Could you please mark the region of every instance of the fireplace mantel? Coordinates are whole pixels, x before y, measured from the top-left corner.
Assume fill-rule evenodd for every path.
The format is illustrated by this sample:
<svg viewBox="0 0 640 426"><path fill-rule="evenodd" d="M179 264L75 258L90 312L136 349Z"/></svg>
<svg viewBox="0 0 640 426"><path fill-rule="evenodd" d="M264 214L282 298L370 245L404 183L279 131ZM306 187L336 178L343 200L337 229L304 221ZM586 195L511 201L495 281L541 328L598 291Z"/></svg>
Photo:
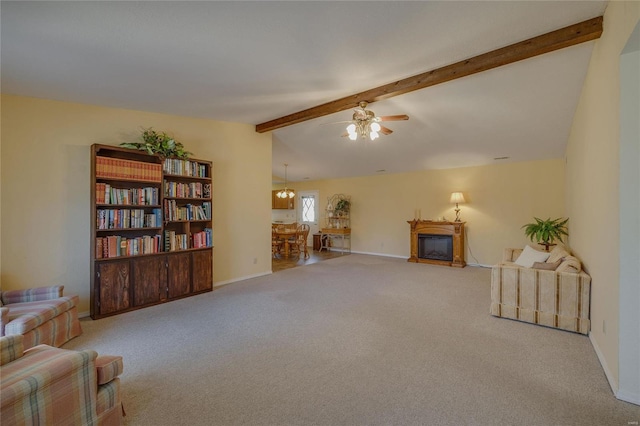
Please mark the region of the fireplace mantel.
<svg viewBox="0 0 640 426"><path fill-rule="evenodd" d="M416 220L406 221L410 224L411 257L407 260L410 262L436 264L455 267L466 267L464 252L464 224L467 222L446 222L423 220ZM447 261L418 258L418 234L447 235L451 235L453 242L453 259L451 262Z"/></svg>

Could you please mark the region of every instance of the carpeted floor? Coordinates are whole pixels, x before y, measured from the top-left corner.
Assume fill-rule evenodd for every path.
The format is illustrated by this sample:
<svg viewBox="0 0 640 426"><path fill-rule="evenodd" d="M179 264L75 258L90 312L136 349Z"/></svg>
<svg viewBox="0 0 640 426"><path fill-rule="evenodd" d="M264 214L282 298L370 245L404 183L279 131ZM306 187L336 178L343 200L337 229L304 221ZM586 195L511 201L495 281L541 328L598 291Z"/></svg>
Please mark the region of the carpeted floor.
<svg viewBox="0 0 640 426"><path fill-rule="evenodd" d="M99 354L120 354L126 364L122 382L127 425L616 425L640 421L640 407L615 400L589 340L586 336L489 316L490 269L469 267L462 269L409 263L401 259L353 254L229 285L209 293L97 321L83 320L83 335L66 344L64 348L97 350Z"/></svg>

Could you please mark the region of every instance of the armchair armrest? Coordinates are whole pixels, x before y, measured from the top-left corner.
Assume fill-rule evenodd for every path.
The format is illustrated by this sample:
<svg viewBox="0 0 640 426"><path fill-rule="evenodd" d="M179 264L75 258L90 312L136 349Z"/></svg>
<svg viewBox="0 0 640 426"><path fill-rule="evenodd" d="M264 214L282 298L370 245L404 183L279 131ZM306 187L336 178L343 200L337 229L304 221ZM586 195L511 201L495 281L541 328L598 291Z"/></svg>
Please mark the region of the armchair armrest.
<svg viewBox="0 0 640 426"><path fill-rule="evenodd" d="M17 359L23 356L24 351L23 340L24 336L20 335L12 335L0 338L0 365L4 365Z"/></svg>
<svg viewBox="0 0 640 426"><path fill-rule="evenodd" d="M64 285L59 286L52 286L42 287L20 290L3 291L1 296L3 304L7 304L27 302L46 300L54 299L63 296Z"/></svg>
<svg viewBox="0 0 640 426"><path fill-rule="evenodd" d="M98 385L102 385L110 382L117 377L123 372L123 360L121 356L102 355L104 356L99 356L96 360L96 365Z"/></svg>
<svg viewBox="0 0 640 426"><path fill-rule="evenodd" d="M0 307L0 337L5 335L5 327L6 325L9 321L9 308L4 307Z"/></svg>

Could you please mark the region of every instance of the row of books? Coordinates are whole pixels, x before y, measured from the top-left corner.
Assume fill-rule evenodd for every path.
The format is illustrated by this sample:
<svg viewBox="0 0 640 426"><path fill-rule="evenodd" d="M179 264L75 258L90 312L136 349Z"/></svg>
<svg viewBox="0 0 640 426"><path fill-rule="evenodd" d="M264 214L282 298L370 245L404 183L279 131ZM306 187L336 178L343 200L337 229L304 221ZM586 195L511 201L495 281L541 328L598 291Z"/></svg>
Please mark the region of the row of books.
<svg viewBox="0 0 640 426"><path fill-rule="evenodd" d="M96 217L97 221L97 229L102 230L115 229L150 228L161 227L162 223L162 214L161 209L153 209L153 212L148 213L141 209L98 209Z"/></svg>
<svg viewBox="0 0 640 426"><path fill-rule="evenodd" d="M163 167L165 173L169 174L204 178L208 177L206 165L195 161L186 160L170 158L166 158Z"/></svg>
<svg viewBox="0 0 640 426"><path fill-rule="evenodd" d="M96 259L130 256L158 253L162 251L162 236L159 235L130 238L123 236L109 236L96 238ZM164 244L164 251L167 252L181 250L185 250L189 248L204 248L213 246L213 231L209 227L204 230L193 234L191 241L191 247L189 247L189 239L187 234L176 234L175 231L165 231Z"/></svg>
<svg viewBox="0 0 640 426"><path fill-rule="evenodd" d="M162 164L142 162L115 158L96 156L96 177L101 178L146 181L155 182L162 182Z"/></svg>
<svg viewBox="0 0 640 426"><path fill-rule="evenodd" d="M135 188L113 188L110 184L102 183L96 183L96 204L103 204L126 205L159 205L159 188L155 187Z"/></svg>
<svg viewBox="0 0 640 426"><path fill-rule="evenodd" d="M133 238L129 238L122 236L109 236L96 238L96 258L110 258L124 256L132 256L144 254L158 253L161 249L161 235L155 235L153 236L145 236Z"/></svg>
<svg viewBox="0 0 640 426"><path fill-rule="evenodd" d="M205 228L203 231L192 234L192 247L196 248L213 247L213 230L209 228Z"/></svg>
<svg viewBox="0 0 640 426"><path fill-rule="evenodd" d="M187 234L178 234L174 231L170 230L165 230L165 236L164 247L165 251L169 252L170 251L185 250L189 248L188 243L188 238Z"/></svg>
<svg viewBox="0 0 640 426"><path fill-rule="evenodd" d="M165 220L170 221L180 221L184 220L188 221L195 220L210 220L212 216L211 202L204 202L200 205L187 204L184 206L179 206L175 200L170 200L164 199L164 206Z"/></svg>
<svg viewBox="0 0 640 426"><path fill-rule="evenodd" d="M194 198L203 198L207 199L211 198L211 184L203 184L200 182L185 183L177 182L164 181L164 195L167 197Z"/></svg>

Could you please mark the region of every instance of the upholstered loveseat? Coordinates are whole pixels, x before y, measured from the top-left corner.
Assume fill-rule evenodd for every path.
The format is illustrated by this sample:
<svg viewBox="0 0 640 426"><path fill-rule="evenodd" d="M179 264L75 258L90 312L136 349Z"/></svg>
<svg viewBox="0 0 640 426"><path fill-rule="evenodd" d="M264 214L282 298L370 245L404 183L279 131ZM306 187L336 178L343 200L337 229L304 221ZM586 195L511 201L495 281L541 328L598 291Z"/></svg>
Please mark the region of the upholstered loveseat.
<svg viewBox="0 0 640 426"><path fill-rule="evenodd" d="M591 277L582 270L581 263L566 247L558 245L548 255L547 259L537 251L532 256L542 256L541 262L533 262L530 267L517 263L520 257L520 263L529 264L522 260L523 249L505 249L500 263L492 267L491 284L491 304L490 311L492 315L566 330L583 334L587 334L590 328L589 312ZM524 250L531 254L532 247L530 247Z"/></svg>
<svg viewBox="0 0 640 426"><path fill-rule="evenodd" d="M116 356L97 356L96 352L91 350L77 351L55 348L47 345L39 345L24 351L22 334L0 337L1 368L0 403L0 418L3 425L54 425L113 426L122 424L123 411L120 394L120 382L118 377L123 371L122 357Z"/></svg>
<svg viewBox="0 0 640 426"><path fill-rule="evenodd" d="M49 286L22 290L0 291L0 336L11 335L24 335L23 345L25 349L41 344L59 347L71 339L78 336L82 333L81 326L79 321L77 307L79 300L77 296L63 296L64 286Z"/></svg>

